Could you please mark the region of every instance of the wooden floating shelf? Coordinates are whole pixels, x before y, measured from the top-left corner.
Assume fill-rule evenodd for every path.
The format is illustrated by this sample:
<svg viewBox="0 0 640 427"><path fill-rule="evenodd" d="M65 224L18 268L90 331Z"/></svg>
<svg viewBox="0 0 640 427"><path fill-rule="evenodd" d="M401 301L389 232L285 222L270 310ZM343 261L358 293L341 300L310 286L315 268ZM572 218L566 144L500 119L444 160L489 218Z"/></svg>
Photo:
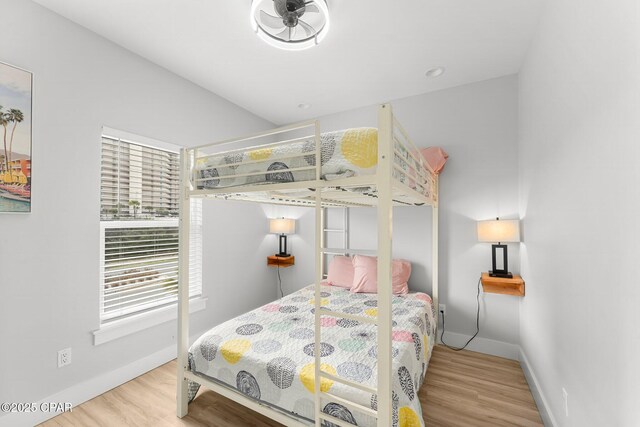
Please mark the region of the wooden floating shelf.
<svg viewBox="0 0 640 427"><path fill-rule="evenodd" d="M482 275L481 280L484 293L491 293L518 296L525 296L525 283L520 275L513 275L513 278L507 278L491 277L488 273L484 272Z"/></svg>
<svg viewBox="0 0 640 427"><path fill-rule="evenodd" d="M267 257L267 265L271 267L279 267L284 268L293 266L295 263L295 257L293 256L285 257L281 257L273 255Z"/></svg>

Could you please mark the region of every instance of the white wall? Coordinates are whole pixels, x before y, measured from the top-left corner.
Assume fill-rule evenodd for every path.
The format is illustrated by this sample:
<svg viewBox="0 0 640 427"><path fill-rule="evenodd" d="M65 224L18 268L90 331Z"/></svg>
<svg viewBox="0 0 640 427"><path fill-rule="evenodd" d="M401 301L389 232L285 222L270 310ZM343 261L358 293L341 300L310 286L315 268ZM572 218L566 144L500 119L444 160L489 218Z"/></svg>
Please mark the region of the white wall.
<svg viewBox="0 0 640 427"><path fill-rule="evenodd" d="M471 336L475 331L476 296L477 282L481 272L491 268L490 245L477 243L476 220L496 217L515 218L518 210L517 163L517 76L509 76L483 82L393 101L394 112L418 147L441 146L451 155L440 180L440 288L441 302L447 304L447 330ZM414 263L410 287L416 290L431 291L431 208L400 207L394 210L394 256L409 259ZM509 296L489 294L482 296L480 337L515 344L519 342L518 298ZM376 212L372 209L351 209L351 248L374 249L376 245ZM362 126L376 126L378 107L373 106L320 118L322 130L326 131ZM314 213L310 209L302 218L300 234L295 237L312 244L292 249L298 264L304 259L313 266ZM313 281L313 269L296 266L289 271L291 289ZM510 245L510 270L519 272L518 245ZM460 345L461 336L450 336L449 344Z"/></svg>
<svg viewBox="0 0 640 427"><path fill-rule="evenodd" d="M638 214L640 207L640 143L640 6L636 0L609 2L593 0L555 0L548 3L520 77L520 211L523 218L524 243L521 250L522 268L527 281L527 294L521 305L521 343L549 406L551 416L559 426L640 426L640 368L637 360L640 349L640 288L637 275L640 256ZM569 417L565 416L562 394L563 386L568 392Z"/></svg>
<svg viewBox="0 0 640 427"><path fill-rule="evenodd" d="M175 321L95 347L92 343L92 331L99 327L98 299L99 231L100 132L103 125L177 144L187 145L207 142L271 127L269 123L64 19L33 3L21 0L0 0L3 20L0 26L1 60L34 72L33 185L33 213L26 215L0 215L0 402L32 402L166 348L175 342ZM205 234L215 236L204 240L204 296L209 298L207 310L192 315L192 331L199 331L272 299L274 286L264 287L265 261L255 250L264 238L264 213L258 205L205 203ZM60 370L56 365L56 351L66 347L73 347L73 364ZM236 298L219 302L232 289Z"/></svg>

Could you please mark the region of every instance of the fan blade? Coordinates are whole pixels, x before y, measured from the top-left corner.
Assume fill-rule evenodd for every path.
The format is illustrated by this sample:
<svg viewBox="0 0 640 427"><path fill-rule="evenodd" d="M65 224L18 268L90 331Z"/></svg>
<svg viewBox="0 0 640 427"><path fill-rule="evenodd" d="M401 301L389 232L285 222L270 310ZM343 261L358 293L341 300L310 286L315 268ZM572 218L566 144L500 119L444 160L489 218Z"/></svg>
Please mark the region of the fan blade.
<svg viewBox="0 0 640 427"><path fill-rule="evenodd" d="M306 37L308 37L312 36L316 34L316 31L312 26L300 19L299 18L298 23L298 24L304 29L306 33Z"/></svg>
<svg viewBox="0 0 640 427"><path fill-rule="evenodd" d="M312 13L319 13L320 11L313 1L308 1L302 6L294 11L297 13L300 11L304 10L305 13L309 12Z"/></svg>
<svg viewBox="0 0 640 427"><path fill-rule="evenodd" d="M291 28L289 27L285 27L283 31L275 35L275 37L281 39L281 40L290 41L291 39Z"/></svg>
<svg viewBox="0 0 640 427"><path fill-rule="evenodd" d="M284 25L281 17L274 16L267 13L262 10L260 12L260 19L262 23L266 26L270 28L277 29L279 29Z"/></svg>
<svg viewBox="0 0 640 427"><path fill-rule="evenodd" d="M320 11L316 5L315 6L314 2L307 2L304 7L305 7L305 13L309 12L312 13L319 13Z"/></svg>

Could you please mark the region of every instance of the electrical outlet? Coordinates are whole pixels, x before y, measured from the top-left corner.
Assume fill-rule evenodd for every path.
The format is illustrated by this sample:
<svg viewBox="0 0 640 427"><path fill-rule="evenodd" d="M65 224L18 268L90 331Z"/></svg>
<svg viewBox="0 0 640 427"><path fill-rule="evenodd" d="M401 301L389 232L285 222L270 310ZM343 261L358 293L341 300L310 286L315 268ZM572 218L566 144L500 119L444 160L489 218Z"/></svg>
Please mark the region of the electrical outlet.
<svg viewBox="0 0 640 427"><path fill-rule="evenodd" d="M439 308L440 314L441 312L443 316L446 315L446 305L444 304L439 304Z"/></svg>
<svg viewBox="0 0 640 427"><path fill-rule="evenodd" d="M71 364L72 358L72 350L71 348L67 348L58 351L58 368Z"/></svg>
<svg viewBox="0 0 640 427"><path fill-rule="evenodd" d="M562 389L563 398L564 402L565 416L568 417L569 417L568 397L568 393L564 387Z"/></svg>

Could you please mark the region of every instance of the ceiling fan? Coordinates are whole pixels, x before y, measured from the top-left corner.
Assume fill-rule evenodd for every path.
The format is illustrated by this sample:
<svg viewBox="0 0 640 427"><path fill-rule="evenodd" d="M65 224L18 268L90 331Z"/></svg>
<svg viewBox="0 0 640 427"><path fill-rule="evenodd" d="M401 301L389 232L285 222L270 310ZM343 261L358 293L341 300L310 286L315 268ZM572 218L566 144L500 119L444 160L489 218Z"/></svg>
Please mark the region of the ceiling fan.
<svg viewBox="0 0 640 427"><path fill-rule="evenodd" d="M329 19L328 8L325 0L253 0L251 11L251 18L254 31L266 42L276 47L289 50L302 50L317 45L327 33L329 26Z"/></svg>

